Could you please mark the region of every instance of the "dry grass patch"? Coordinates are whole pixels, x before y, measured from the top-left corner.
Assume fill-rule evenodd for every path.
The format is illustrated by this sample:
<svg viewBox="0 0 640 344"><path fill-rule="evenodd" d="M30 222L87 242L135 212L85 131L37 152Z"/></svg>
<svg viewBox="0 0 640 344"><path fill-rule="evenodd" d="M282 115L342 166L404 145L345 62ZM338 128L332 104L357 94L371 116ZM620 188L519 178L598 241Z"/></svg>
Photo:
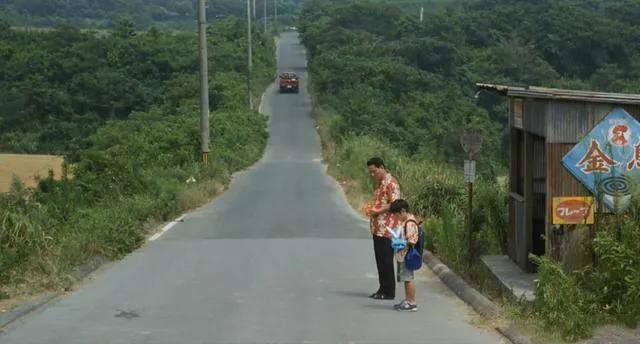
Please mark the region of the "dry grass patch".
<svg viewBox="0 0 640 344"><path fill-rule="evenodd" d="M63 173L64 158L59 156L45 155L9 154L0 154L0 192L9 192L14 175L28 188L37 186L37 179L46 177L52 172L55 179L60 179Z"/></svg>

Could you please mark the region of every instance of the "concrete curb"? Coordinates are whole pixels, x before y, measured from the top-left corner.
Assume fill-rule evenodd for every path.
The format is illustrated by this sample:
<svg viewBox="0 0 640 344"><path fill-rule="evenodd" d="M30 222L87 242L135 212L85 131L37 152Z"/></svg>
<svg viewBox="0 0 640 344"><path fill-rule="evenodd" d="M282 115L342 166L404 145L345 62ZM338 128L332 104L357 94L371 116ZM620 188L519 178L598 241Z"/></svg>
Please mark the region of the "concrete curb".
<svg viewBox="0 0 640 344"><path fill-rule="evenodd" d="M47 304L47 303L64 294L61 292L49 292L31 301L26 302L3 314L0 314L0 332L8 325L15 321ZM76 283L82 282L84 280L90 275L109 262L109 259L104 256L98 255L89 259L86 263L73 268L69 276L69 280L63 285L65 293L71 291ZM177 219L179 219L187 213L186 212Z"/></svg>
<svg viewBox="0 0 640 344"><path fill-rule="evenodd" d="M496 329L501 334L508 339L514 344L536 344L532 340L526 337L519 335L516 331L512 326L504 327L506 326L500 326L496 327Z"/></svg>
<svg viewBox="0 0 640 344"><path fill-rule="evenodd" d="M26 302L3 314L0 314L0 332L7 326L34 311L39 309L51 301L62 295L60 292L48 292L31 301ZM70 278L64 287L64 291L70 291L75 283L79 283L92 273L109 261L105 256L95 256L86 263L75 268L74 268L70 274Z"/></svg>
<svg viewBox="0 0 640 344"><path fill-rule="evenodd" d="M436 275L457 295L465 302L469 304L476 312L485 317L492 318L497 317L500 313L500 308L483 295L467 284L464 280L451 270L429 251L424 251L423 260Z"/></svg>
<svg viewBox="0 0 640 344"><path fill-rule="evenodd" d="M6 313L0 315L0 332L5 327L15 321L48 303L60 294L52 292L41 296L36 299L22 304L18 306L12 310Z"/></svg>
<svg viewBox="0 0 640 344"><path fill-rule="evenodd" d="M479 314L487 318L494 318L500 315L501 311L497 305L473 288L454 272L451 270L429 251L424 251L423 260L427 265L443 282L448 287L459 297L468 304ZM536 344L531 339L517 334L516 330L511 326L499 326L494 329L514 344Z"/></svg>
<svg viewBox="0 0 640 344"><path fill-rule="evenodd" d="M74 284L80 282L92 273L94 272L109 261L106 257L99 255L91 258L88 262L77 267L73 269L70 275L71 279L65 287L65 290L71 290Z"/></svg>

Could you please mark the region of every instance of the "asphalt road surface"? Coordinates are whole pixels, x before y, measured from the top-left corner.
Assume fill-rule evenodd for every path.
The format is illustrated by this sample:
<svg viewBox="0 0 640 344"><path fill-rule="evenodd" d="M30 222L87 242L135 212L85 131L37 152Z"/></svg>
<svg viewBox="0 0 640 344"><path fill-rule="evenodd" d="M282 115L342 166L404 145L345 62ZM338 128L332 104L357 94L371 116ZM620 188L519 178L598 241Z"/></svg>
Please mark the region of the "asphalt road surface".
<svg viewBox="0 0 640 344"><path fill-rule="evenodd" d="M310 102L306 87L305 53L295 33L285 33L278 44L279 71L295 71L303 77L300 94L279 94L275 86L269 88L263 99L262 110L269 118L270 139L264 158L248 171L238 174L228 191L212 203L186 215L184 220L123 260L104 269L78 290L13 324L0 337L0 343L12 344L45 343L73 344L124 343L328 343L500 343L504 340L494 330L472 326L473 313L427 270L419 273L417 287L420 310L416 313L399 313L391 309L394 302L370 300L366 296L378 288L372 245L367 224L347 204L338 185L326 173L321 160L321 148L310 112ZM397 298L404 295L399 284Z"/></svg>

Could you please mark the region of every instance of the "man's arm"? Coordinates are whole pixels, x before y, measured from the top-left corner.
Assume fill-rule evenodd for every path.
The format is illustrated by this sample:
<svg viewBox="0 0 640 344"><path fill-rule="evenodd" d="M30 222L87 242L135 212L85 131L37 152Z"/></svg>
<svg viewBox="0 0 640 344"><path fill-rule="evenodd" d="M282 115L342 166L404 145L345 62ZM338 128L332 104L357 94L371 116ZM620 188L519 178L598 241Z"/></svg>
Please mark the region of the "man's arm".
<svg viewBox="0 0 640 344"><path fill-rule="evenodd" d="M375 216L386 213L389 211L390 207L390 205L384 205L379 207L378 207L371 210L371 216Z"/></svg>

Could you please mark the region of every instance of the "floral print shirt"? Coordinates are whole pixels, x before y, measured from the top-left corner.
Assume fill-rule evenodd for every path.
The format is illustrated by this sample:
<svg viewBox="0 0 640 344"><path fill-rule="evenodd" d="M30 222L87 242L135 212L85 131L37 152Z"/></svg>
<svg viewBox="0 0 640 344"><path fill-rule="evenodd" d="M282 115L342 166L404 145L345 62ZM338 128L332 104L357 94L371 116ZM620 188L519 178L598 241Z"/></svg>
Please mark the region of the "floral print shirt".
<svg viewBox="0 0 640 344"><path fill-rule="evenodd" d="M387 173L384 179L380 183L375 193L374 209L387 205L400 198L400 190L398 182L391 174ZM390 238L391 234L386 230L386 226L393 228L398 224L393 215L387 212L370 218L370 229L373 236L384 237Z"/></svg>

